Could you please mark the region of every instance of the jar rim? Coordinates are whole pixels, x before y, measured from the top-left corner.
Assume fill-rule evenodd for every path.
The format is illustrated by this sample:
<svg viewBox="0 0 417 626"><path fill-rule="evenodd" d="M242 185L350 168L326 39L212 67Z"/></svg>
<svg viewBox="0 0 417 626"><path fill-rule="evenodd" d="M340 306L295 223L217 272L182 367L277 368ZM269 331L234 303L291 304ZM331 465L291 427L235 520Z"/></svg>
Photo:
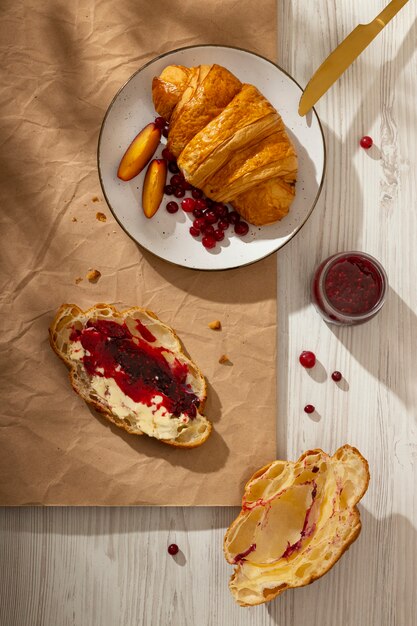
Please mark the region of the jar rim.
<svg viewBox="0 0 417 626"><path fill-rule="evenodd" d="M382 307L385 301L388 285L388 277L382 265L376 258L369 254L364 252L355 250L351 251L340 252L328 257L324 264L319 278L318 285L321 296L330 313L344 321L354 320L356 322L365 321L370 317L375 315ZM380 276L381 282L381 292L377 301L369 310L364 313L345 313L336 308L330 301L327 295L325 287L325 280L329 271L341 257L357 256L362 257L371 263Z"/></svg>

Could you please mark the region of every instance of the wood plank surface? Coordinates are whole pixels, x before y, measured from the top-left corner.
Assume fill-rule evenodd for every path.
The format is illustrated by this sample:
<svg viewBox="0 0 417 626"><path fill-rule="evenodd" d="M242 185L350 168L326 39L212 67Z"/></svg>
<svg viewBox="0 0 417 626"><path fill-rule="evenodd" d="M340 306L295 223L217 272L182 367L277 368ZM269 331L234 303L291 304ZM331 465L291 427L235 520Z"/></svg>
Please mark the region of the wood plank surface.
<svg viewBox="0 0 417 626"><path fill-rule="evenodd" d="M417 432L417 292L415 281L417 266L417 79L417 4L411 0L317 106L327 140L328 166L323 194L312 216L299 235L278 254L279 381L278 452L282 458L296 459L303 450L317 446L331 452L346 441L357 446L370 462L372 480L360 507L364 527L358 540L327 575L309 587L287 592L269 605L247 609L236 607L226 586L231 570L222 557L222 537L237 510L224 508L6 509L0 510L0 626L108 626L137 624L147 626L417 626L417 545ZM309 303L309 282L314 267L330 253L345 249L361 249L377 256L388 271L390 290L386 306L375 320L359 328L340 329L326 326ZM326 56L359 22L369 22L382 8L384 1L280 0L279 5L279 57L281 65L303 85ZM311 375L296 364L302 349L313 349L320 362ZM369 153L357 147L360 136L371 135L376 145ZM329 377L334 368L342 372L346 383L337 387ZM166 553L166 546L175 540L182 552L174 559ZM306 402L316 405L317 411L311 418L302 411Z"/></svg>

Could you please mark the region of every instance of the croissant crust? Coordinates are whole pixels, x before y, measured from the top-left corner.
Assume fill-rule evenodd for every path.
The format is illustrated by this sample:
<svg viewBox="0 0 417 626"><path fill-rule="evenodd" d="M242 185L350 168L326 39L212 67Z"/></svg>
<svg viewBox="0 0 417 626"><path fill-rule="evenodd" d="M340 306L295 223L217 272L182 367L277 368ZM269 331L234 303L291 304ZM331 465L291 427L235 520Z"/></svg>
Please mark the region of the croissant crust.
<svg viewBox="0 0 417 626"><path fill-rule="evenodd" d="M178 165L185 178L190 184L203 190L208 197L218 202L228 202L250 223L258 225L268 224L281 219L287 214L295 195L295 184L297 176L297 156L280 115L254 85L243 84L225 68L217 65L188 68L169 66L152 82L153 96L156 111L170 121L168 148L177 159Z"/></svg>

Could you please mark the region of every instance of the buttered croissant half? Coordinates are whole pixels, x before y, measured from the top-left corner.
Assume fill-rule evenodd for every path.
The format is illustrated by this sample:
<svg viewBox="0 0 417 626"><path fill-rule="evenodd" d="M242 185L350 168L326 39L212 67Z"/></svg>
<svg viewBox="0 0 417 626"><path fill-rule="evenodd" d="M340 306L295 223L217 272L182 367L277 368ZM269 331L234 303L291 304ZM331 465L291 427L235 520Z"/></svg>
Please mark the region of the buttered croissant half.
<svg viewBox="0 0 417 626"><path fill-rule="evenodd" d="M287 589L307 585L323 575L330 569L359 534L361 527L360 516L356 505L367 490L370 476L367 462L355 448L345 444L332 457L318 449L304 453L297 462L276 461L256 472L245 486L241 512L226 532L224 543L225 556L228 562L237 566L229 584L233 596L240 606L257 605L273 599Z"/></svg>
<svg viewBox="0 0 417 626"><path fill-rule="evenodd" d="M59 309L50 327L50 341L53 349L70 370L70 380L74 389L87 403L100 412L111 422L132 434L139 435L144 434L176 447L193 448L205 442L212 429L211 423L203 416L202 411L206 397L206 382L198 367L184 354L178 336L152 312L137 306L120 312L110 304L98 304L86 311L73 304L64 304Z"/></svg>
<svg viewBox="0 0 417 626"><path fill-rule="evenodd" d="M152 89L154 105L157 112L169 121L168 148L177 159L178 165L185 178L190 184L203 190L208 197L217 202L228 202L249 222L256 225L265 225L281 219L287 214L295 195L295 184L297 176L297 156L280 115L255 86L241 83L233 74L223 67L215 64L188 68L174 65L166 67L159 77L153 79Z"/></svg>

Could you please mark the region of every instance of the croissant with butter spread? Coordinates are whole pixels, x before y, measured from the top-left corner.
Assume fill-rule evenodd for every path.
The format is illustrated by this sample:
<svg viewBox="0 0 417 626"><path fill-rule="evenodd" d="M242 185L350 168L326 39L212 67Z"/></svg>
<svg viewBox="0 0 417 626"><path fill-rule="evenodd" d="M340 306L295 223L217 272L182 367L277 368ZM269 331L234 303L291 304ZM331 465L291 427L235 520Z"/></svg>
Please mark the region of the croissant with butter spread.
<svg viewBox="0 0 417 626"><path fill-rule="evenodd" d="M307 451L295 462L277 460L255 473L245 486L241 512L228 529L224 541L224 550L227 561L237 566L229 584L233 596L240 606L257 605L273 599L287 589L308 585L326 573L336 562L359 535L361 528L360 514L356 505L367 490L370 477L368 463L356 448L344 444L332 457L319 449Z"/></svg>
<svg viewBox="0 0 417 626"><path fill-rule="evenodd" d="M242 83L224 67L215 64L188 68L180 66L168 66L152 83L153 100L157 112L169 121L168 148L177 159L179 169L190 184L203 190L208 197L218 202L228 202L249 222L256 225L265 225L281 219L287 214L295 195L295 184L297 176L297 156L280 115L255 86Z"/></svg>

